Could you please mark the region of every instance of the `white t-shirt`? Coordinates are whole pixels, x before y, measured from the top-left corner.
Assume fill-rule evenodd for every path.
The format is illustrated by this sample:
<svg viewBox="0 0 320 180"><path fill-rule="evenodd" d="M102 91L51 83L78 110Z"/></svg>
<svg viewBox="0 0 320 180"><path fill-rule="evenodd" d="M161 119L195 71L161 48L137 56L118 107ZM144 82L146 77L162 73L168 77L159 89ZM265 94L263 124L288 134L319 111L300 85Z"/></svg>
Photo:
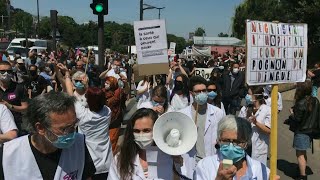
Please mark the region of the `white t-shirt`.
<svg viewBox="0 0 320 180"><path fill-rule="evenodd" d="M77 101L75 104L76 115L79 120L79 128L78 126L79 133L84 134L86 138L85 137L86 144L95 166L96 170L96 174L104 173L108 172L113 158L112 156L111 143L109 137L109 128L111 117L111 110L106 106L103 107L101 111L97 112L90 111L90 109L83 106Z"/></svg>
<svg viewBox="0 0 320 180"><path fill-rule="evenodd" d="M14 118L11 112L5 105L1 104L0 105L0 134L3 134L8 132L9 131L13 130L17 130L16 124L15 123Z"/></svg>
<svg viewBox="0 0 320 180"><path fill-rule="evenodd" d="M120 79L120 75L115 73L114 69L111 69L111 70L107 72L107 76L115 77L116 79ZM126 72L121 72L119 73L127 78L127 76Z"/></svg>
<svg viewBox="0 0 320 180"><path fill-rule="evenodd" d="M75 91L74 90L74 95L79 103L83 106L86 107L88 107L87 100L85 96L85 94L81 95L79 94Z"/></svg>
<svg viewBox="0 0 320 180"><path fill-rule="evenodd" d="M148 88L149 82L145 82L143 86L142 85L144 81L142 79L138 84L138 86L136 88L137 91L143 90L147 88ZM145 100L149 98L150 97L150 93L148 89L147 91L146 91L142 94L137 96L138 99L141 100L139 99Z"/></svg>
<svg viewBox="0 0 320 180"><path fill-rule="evenodd" d="M184 96L180 96L177 94L175 94L172 98L171 103L169 105L168 112L175 112L185 108L190 105L188 101L188 98Z"/></svg>

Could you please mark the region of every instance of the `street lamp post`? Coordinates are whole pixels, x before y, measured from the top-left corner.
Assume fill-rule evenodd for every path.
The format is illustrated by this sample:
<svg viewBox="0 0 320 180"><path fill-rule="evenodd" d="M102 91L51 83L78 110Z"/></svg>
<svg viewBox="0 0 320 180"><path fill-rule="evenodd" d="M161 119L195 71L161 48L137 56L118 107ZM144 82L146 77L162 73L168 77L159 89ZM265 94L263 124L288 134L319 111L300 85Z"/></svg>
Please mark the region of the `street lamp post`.
<svg viewBox="0 0 320 180"><path fill-rule="evenodd" d="M37 0L37 36L39 39L39 35L40 21L39 8L39 0Z"/></svg>
<svg viewBox="0 0 320 180"><path fill-rule="evenodd" d="M159 12L158 17L160 20L161 16L161 10L165 8L166 7L161 7L163 8L155 8L158 9Z"/></svg>

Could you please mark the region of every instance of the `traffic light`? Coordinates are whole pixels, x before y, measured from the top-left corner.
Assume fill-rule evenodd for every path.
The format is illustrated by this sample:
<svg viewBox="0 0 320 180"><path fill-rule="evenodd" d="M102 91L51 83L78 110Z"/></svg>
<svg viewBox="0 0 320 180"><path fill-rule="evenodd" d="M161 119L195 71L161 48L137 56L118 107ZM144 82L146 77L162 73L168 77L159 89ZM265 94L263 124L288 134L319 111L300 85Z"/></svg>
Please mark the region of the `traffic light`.
<svg viewBox="0 0 320 180"><path fill-rule="evenodd" d="M57 28L57 17L58 11L54 10L50 10L50 14L51 24L53 28Z"/></svg>
<svg viewBox="0 0 320 180"><path fill-rule="evenodd" d="M100 15L107 15L108 13L108 0L93 0L93 1L90 5L91 9L93 10L93 14Z"/></svg>

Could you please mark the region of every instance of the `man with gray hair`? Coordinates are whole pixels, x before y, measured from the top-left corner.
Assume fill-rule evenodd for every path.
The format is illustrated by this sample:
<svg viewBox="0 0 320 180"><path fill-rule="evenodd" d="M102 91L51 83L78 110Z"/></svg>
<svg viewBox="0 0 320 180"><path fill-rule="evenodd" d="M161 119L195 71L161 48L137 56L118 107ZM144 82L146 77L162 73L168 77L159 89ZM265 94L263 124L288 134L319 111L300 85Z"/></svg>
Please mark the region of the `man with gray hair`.
<svg viewBox="0 0 320 180"><path fill-rule="evenodd" d="M1 164L0 169L0 179L13 179L17 180L28 179L68 179L70 180L90 178L95 172L95 167L93 163L84 141L84 136L75 132L78 123L74 106L75 98L61 92L49 92L49 93L38 96L31 100L29 107L26 113L26 117L31 135L26 135L4 144L1 154L0 159Z"/></svg>

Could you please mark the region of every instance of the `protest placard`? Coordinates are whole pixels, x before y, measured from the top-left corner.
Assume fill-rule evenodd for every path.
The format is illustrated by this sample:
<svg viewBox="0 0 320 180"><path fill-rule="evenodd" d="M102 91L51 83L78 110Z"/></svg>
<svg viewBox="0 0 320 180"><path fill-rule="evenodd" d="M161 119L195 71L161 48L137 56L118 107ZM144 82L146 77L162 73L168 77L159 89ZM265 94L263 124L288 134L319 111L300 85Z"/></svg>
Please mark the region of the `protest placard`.
<svg viewBox="0 0 320 180"><path fill-rule="evenodd" d="M209 80L211 76L211 71L212 73L213 68L196 68L195 71L195 76L200 76L206 79L207 80Z"/></svg>
<svg viewBox="0 0 320 180"><path fill-rule="evenodd" d="M137 60L139 72L139 76L144 75L167 74L169 68L168 61L167 35L166 33L165 20L149 20L147 21L134 21L134 29L136 46L137 54Z"/></svg>
<svg viewBox="0 0 320 180"><path fill-rule="evenodd" d="M247 49L246 80L249 85L254 85L275 84L286 83L303 82L306 78L308 40L307 33L308 29L306 24L277 23L271 22L254 21L248 20L247 23Z"/></svg>

